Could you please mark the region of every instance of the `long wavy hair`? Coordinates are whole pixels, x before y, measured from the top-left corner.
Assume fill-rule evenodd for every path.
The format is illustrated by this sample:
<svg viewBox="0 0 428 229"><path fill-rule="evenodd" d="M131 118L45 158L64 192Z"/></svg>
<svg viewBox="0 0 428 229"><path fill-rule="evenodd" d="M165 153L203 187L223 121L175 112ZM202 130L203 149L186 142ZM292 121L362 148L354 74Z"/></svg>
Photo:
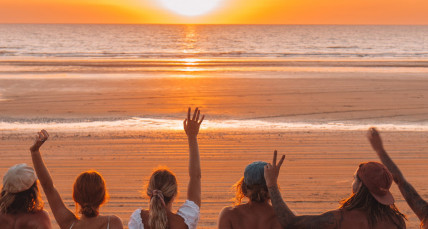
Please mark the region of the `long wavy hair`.
<svg viewBox="0 0 428 229"><path fill-rule="evenodd" d="M108 200L108 195L105 182L101 174L96 171L87 171L82 173L77 177L73 187L73 200L79 205L76 205L76 211L80 205L80 213L87 217L94 217L99 215L99 207Z"/></svg>
<svg viewBox="0 0 428 229"><path fill-rule="evenodd" d="M371 229L380 221L384 220L393 222L398 228L406 228L405 224L406 216L399 211L395 204L389 205L384 205L378 202L371 194L366 186L361 182L361 186L357 192L352 194L349 198L342 200L340 204L341 204L340 209L347 210L351 210L358 209L363 211L367 213L367 218ZM357 175L354 179L359 179Z"/></svg>
<svg viewBox="0 0 428 229"><path fill-rule="evenodd" d="M150 228L155 229L168 229L168 223L167 210L166 206L177 196L178 189L177 188L177 182L175 174L166 168L158 168L152 173L149 181L147 185L147 189L146 194L150 199L149 212L149 216L148 223ZM159 190L161 194L157 194Z"/></svg>
<svg viewBox="0 0 428 229"><path fill-rule="evenodd" d="M24 191L17 193L9 193L4 190L1 191L0 196L0 212L3 214L9 214L28 213L32 213L43 210L44 203L41 197L39 189L36 181L30 188Z"/></svg>
<svg viewBox="0 0 428 229"><path fill-rule="evenodd" d="M241 204L243 198L246 197L252 201L253 202L257 202L261 203L266 201L270 199L269 192L266 183L264 182L261 184L247 185L244 180L243 176L238 182L234 184L232 188L236 191L235 192L234 204L237 205Z"/></svg>

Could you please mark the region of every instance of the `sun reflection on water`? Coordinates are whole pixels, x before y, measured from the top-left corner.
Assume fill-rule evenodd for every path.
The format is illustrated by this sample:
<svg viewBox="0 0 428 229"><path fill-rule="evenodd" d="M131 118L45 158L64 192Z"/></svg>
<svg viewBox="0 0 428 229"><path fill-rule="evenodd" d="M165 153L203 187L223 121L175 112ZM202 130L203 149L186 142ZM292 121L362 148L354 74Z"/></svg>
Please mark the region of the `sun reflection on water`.
<svg viewBox="0 0 428 229"><path fill-rule="evenodd" d="M200 50L197 48L198 36L195 26L196 25L186 25L184 31L183 48L182 53L191 55L192 54L199 54ZM178 71L187 72L198 72L203 71L205 70L197 66L199 66L200 65L201 59L193 58L188 58L178 59L179 65L179 69L177 69Z"/></svg>

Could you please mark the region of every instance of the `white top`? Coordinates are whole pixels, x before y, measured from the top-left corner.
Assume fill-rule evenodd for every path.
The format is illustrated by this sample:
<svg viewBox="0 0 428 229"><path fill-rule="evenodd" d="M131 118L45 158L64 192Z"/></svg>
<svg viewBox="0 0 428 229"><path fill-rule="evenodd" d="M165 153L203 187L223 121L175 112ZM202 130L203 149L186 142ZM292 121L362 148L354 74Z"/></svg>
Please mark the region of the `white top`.
<svg viewBox="0 0 428 229"><path fill-rule="evenodd" d="M197 224L199 220L200 211L199 206L192 201L188 200L186 200L182 206L181 206L177 212L177 214L183 218L185 223L188 227L190 229L196 229ZM141 216L141 209L136 209L132 214L128 224L129 229L144 229L144 227Z"/></svg>

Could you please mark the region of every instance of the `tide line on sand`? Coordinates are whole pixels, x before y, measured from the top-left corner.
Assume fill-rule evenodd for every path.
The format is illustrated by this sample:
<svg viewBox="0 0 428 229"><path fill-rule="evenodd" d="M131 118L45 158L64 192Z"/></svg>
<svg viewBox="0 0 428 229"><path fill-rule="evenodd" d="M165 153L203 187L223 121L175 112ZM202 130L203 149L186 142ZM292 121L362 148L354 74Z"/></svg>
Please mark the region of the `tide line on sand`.
<svg viewBox="0 0 428 229"><path fill-rule="evenodd" d="M134 117L129 119L117 120L76 121L19 121L8 122L4 121L0 122L0 131L6 131L33 132L43 128L60 132L71 132L75 131L84 132L111 131L134 131L157 130L166 130L173 131L182 129L182 120L172 119L163 119ZM428 123L374 123L368 124L364 123L342 122L280 122L266 121L248 119L248 120L205 120L202 129L210 130L238 130L257 131L270 130L274 131L289 130L320 130L331 131L335 130L348 131L352 131L365 130L371 126L375 126L385 131L428 131Z"/></svg>

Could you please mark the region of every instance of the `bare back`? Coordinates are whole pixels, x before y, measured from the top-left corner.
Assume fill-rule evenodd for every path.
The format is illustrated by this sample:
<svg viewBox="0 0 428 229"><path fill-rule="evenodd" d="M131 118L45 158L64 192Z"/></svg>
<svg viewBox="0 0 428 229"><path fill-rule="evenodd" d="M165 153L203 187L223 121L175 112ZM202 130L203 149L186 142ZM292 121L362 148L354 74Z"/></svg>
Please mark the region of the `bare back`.
<svg viewBox="0 0 428 229"><path fill-rule="evenodd" d="M70 225L70 229L81 229L85 228L102 229L106 229L121 228L122 224L120 219L116 216L102 216L100 215L95 217L87 218L83 216L80 220L77 220Z"/></svg>
<svg viewBox="0 0 428 229"><path fill-rule="evenodd" d="M342 211L343 219L342 223L340 224L341 228L357 229L360 228L370 228L369 223L367 217L367 213L357 210L353 210L351 211ZM395 229L395 228L399 229L395 223L389 220L382 220L384 221L380 221L375 225L374 225L373 229ZM397 218L397 222L398 224L398 220Z"/></svg>
<svg viewBox="0 0 428 229"><path fill-rule="evenodd" d="M1 229L50 229L52 228L50 220L47 212L45 211L38 211L40 212L32 213L10 214L0 214L0 221Z"/></svg>
<svg viewBox="0 0 428 229"><path fill-rule="evenodd" d="M401 229L394 224L394 222L384 220L379 222L371 228L368 220L367 213L359 210L353 210L349 211L345 210L333 210L320 215L309 215L299 216L295 217L289 225L291 229L292 228L298 229L309 228L336 229L396 229Z"/></svg>
<svg viewBox="0 0 428 229"><path fill-rule="evenodd" d="M233 207L228 207L224 208L220 214L218 225L218 228L225 229L240 229L238 228L247 229L281 229L281 226L277 218L271 205L266 202L264 203L249 203L240 205Z"/></svg>
<svg viewBox="0 0 428 229"><path fill-rule="evenodd" d="M188 227L185 223L183 218L180 216L176 214L169 211L167 214L168 220L168 228L171 229L188 229ZM148 218L149 220L149 211L147 210L141 210L141 218L145 229L151 229L149 225Z"/></svg>

